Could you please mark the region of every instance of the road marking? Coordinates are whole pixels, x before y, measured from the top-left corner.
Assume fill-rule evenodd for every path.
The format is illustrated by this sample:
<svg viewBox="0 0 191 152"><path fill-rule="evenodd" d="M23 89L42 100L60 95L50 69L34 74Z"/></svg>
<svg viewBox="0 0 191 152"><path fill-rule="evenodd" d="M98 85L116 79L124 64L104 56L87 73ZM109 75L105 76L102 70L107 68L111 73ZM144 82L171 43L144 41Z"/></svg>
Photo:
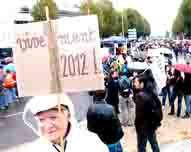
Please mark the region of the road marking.
<svg viewBox="0 0 191 152"><path fill-rule="evenodd" d="M2 116L0 116L0 118L8 118L20 115L24 114L22 113L24 112L19 112L17 113L8 115Z"/></svg>

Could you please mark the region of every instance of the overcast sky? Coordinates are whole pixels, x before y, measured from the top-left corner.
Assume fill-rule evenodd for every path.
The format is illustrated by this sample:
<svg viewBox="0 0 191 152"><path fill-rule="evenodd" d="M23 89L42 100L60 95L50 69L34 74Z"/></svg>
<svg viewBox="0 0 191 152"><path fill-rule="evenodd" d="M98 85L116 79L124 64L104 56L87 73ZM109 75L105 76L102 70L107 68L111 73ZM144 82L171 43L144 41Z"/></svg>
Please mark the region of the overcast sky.
<svg viewBox="0 0 191 152"><path fill-rule="evenodd" d="M113 0L115 7L119 8L124 7L129 7L137 9L139 12L147 18L151 25L152 31L152 33L163 33L167 30L170 30L171 28L172 23L177 13L177 11L179 7L182 0ZM6 0L1 3L0 8L0 23L4 22L8 22L12 21L15 16L15 15L18 10L18 8L25 5L30 6L38 0ZM83 1L81 0L55 0L57 3L58 7L63 8L68 7L72 7L73 4L79 4L80 1Z"/></svg>
<svg viewBox="0 0 191 152"><path fill-rule="evenodd" d="M122 7L129 7L137 9L141 14L147 18L151 25L152 31L154 33L163 33L167 30L170 30L174 19L176 16L178 9L179 8L182 1L183 0L114 0L115 4L117 1L118 5L117 6L121 8Z"/></svg>

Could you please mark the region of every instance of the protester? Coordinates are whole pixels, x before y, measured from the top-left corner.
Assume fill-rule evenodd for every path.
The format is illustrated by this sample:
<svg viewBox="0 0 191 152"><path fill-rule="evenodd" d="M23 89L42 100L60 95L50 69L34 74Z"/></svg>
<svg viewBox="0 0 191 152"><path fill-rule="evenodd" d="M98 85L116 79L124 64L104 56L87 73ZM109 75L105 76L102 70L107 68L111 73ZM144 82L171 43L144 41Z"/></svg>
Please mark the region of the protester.
<svg viewBox="0 0 191 152"><path fill-rule="evenodd" d="M16 85L16 81L15 81L13 73L11 71L7 70L5 74L5 76L4 80L3 85L5 89L5 93L7 102L10 104L11 104L16 101L16 91L15 87Z"/></svg>
<svg viewBox="0 0 191 152"><path fill-rule="evenodd" d="M3 71L3 67L4 66L0 65L0 111L3 111L8 109L8 103L6 99L5 92L5 88L3 86L4 76Z"/></svg>
<svg viewBox="0 0 191 152"><path fill-rule="evenodd" d="M177 96L178 99L177 113L177 117L180 117L182 105L183 91L184 86L183 85L183 77L181 75L180 71L175 70L174 73L175 85L173 89L173 93L171 97L171 112L169 112L173 115L175 110L175 106L174 103Z"/></svg>
<svg viewBox="0 0 191 152"><path fill-rule="evenodd" d="M103 144L97 135L86 130L80 129L75 118L74 108L72 102L67 95L63 94L59 94L61 95L56 95L40 96L32 98L27 104L25 108L23 117L26 124L31 127L33 124L28 122L26 118L27 112L31 112L35 118L38 123L38 128L36 131L41 138L32 144L30 148L24 151L31 152L37 151L48 152L61 152L61 148L64 148L64 151L69 152L78 152L76 151L85 152L108 152L107 145ZM58 100L60 100L61 108L61 112L58 111ZM61 147L61 137L63 140L65 146Z"/></svg>
<svg viewBox="0 0 191 152"><path fill-rule="evenodd" d="M123 63L121 73L126 76L128 76L128 63L125 59L124 65Z"/></svg>
<svg viewBox="0 0 191 152"><path fill-rule="evenodd" d="M114 109L111 105L105 104L93 104L93 105L89 107L87 114L87 125L89 130L97 134L100 138L108 147L110 151L111 152L122 152L123 150L122 146L120 142L120 141L124 134L119 120L117 114L116 114Z"/></svg>
<svg viewBox="0 0 191 152"><path fill-rule="evenodd" d="M162 87L162 102L163 108L164 108L166 104L166 99L168 95L168 99L170 105L171 95L172 97L172 90L171 92L172 88L171 90L172 86L171 81L173 75L172 72L172 65L171 61L169 61L167 66L165 67L166 79L166 85L163 89Z"/></svg>
<svg viewBox="0 0 191 152"><path fill-rule="evenodd" d="M118 114L119 112L119 106L118 108L119 100L119 90L120 88L118 80L118 73L114 71L112 72L111 72L110 76L106 84L107 95L106 96L106 102L114 107L116 113Z"/></svg>
<svg viewBox="0 0 191 152"><path fill-rule="evenodd" d="M120 89L120 98L119 105L121 120L121 122L124 126L128 125L129 126L133 126L134 122L134 110L135 108L134 103L132 99L133 94L132 91L132 87L131 83L132 84L130 79L125 75L120 75L119 81Z"/></svg>
<svg viewBox="0 0 191 152"><path fill-rule="evenodd" d="M134 89L134 99L136 106L136 110L135 125L137 136L137 144L138 152L146 152L146 147L147 141L149 141L151 145L153 152L160 152L159 147L156 136L156 132L157 128L161 125L162 115L162 109L160 101L155 91L156 89L155 82L152 80L154 80L151 76L150 72L149 72L145 75L140 75L136 76L133 83Z"/></svg>
<svg viewBox="0 0 191 152"><path fill-rule="evenodd" d="M184 114L183 118L187 118L186 119L190 117L191 109L191 74L187 73L185 73L184 80L184 91L183 89L184 93L184 96L186 108L185 115Z"/></svg>

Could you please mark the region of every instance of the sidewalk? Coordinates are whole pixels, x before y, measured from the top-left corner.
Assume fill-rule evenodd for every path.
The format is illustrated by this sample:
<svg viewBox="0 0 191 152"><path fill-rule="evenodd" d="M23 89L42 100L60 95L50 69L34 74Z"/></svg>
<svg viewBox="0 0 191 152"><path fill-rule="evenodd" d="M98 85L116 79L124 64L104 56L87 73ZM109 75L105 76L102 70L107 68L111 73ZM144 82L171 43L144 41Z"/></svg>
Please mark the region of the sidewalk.
<svg viewBox="0 0 191 152"><path fill-rule="evenodd" d="M158 129L157 134L158 141L160 146L161 152L188 152L187 148L188 150L189 148L189 152L191 151L191 141L189 141L189 139L191 140L191 118L187 119L178 118L174 115L175 116L170 116L168 115L169 109L167 106L164 112L164 119L162 123L162 126ZM136 143L136 133L134 127L123 127L125 134L124 138L122 139L122 143L124 148L124 152L137 152ZM27 148L30 143L25 143L25 144L17 146L13 148L6 150L1 150L1 152L23 152L24 149ZM86 124L85 120L82 123L82 127L85 128ZM183 115L184 113L184 109L183 107L182 114ZM150 149L149 143L148 145L148 149ZM184 150L182 149L180 148L184 148Z"/></svg>
<svg viewBox="0 0 191 152"><path fill-rule="evenodd" d="M191 140L182 140L184 141L180 141L172 144L169 144L161 146L161 152L172 152L170 151L175 152L190 152L191 150Z"/></svg>

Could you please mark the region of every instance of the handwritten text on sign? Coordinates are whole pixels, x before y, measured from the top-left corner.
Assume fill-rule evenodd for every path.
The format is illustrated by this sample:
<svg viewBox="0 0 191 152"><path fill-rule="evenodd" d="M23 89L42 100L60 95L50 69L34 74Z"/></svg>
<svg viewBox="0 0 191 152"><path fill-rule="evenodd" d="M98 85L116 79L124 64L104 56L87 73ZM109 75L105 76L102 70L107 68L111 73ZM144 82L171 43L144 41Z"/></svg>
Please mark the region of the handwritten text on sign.
<svg viewBox="0 0 191 152"><path fill-rule="evenodd" d="M83 17L66 18L60 19L52 22L54 26L56 32L56 36L57 46L59 54L60 72L60 77L62 81L62 86L64 91L69 92L103 89L104 87L103 75L101 71L101 61L99 53L100 49L100 43L98 27L97 18L96 16L81 16ZM51 75L49 63L48 42L48 38L46 30L46 25L45 21L40 23L34 23L23 25L17 25L16 38L16 49L15 54L17 71L18 75L18 82L20 95L40 95L50 93L50 87Z"/></svg>
<svg viewBox="0 0 191 152"><path fill-rule="evenodd" d="M83 53L78 54L80 53L74 54L76 55L71 54L67 56L68 55L62 55L61 58L61 65L63 65L63 77L75 76L79 75L83 76L84 75L88 75L89 73L89 72L87 68L88 65L86 53L83 52ZM93 61L94 69L93 67L94 74L100 74L101 72L99 68L98 67L96 59L96 52L94 48L93 50Z"/></svg>
<svg viewBox="0 0 191 152"><path fill-rule="evenodd" d="M92 28L88 28L88 30L83 32L76 32L68 33L70 32L60 33L62 34L57 33L57 35L56 39L58 47L62 47L64 45L71 45L81 43L85 43L94 42L96 39L96 31L91 29ZM48 35L45 33L42 35L37 35L36 33L32 33L26 32L22 35L24 35L22 38L20 37L17 38L16 42L20 49L21 49L24 51L28 49L31 49L44 47L48 45L47 41L46 40Z"/></svg>

